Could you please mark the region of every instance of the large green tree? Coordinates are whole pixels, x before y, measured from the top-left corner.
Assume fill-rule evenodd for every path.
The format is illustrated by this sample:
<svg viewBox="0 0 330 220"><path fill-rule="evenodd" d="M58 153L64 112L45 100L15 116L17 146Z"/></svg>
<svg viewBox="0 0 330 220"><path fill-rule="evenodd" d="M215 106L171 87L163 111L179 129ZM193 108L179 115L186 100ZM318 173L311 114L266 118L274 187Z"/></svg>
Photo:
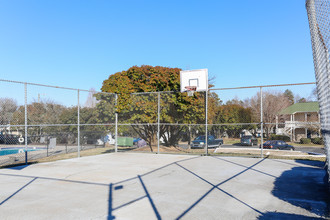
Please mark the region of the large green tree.
<svg viewBox="0 0 330 220"><path fill-rule="evenodd" d="M235 138L239 137L240 132L244 129L254 129L255 126L248 123L252 123L252 112L250 108L246 108L243 106L239 104L231 104L234 102L228 102L224 105L222 105L217 108L217 114L214 120L218 124L227 124L225 125L221 125L220 127L216 126L218 131L222 133L226 132L227 133L229 137L233 137ZM239 103L243 103L241 102L236 102Z"/></svg>
<svg viewBox="0 0 330 220"><path fill-rule="evenodd" d="M164 91L160 95L160 121L162 124L160 127L160 135L166 146L175 145L180 137L180 133L187 128L183 126L166 125L165 123L176 124L189 124L202 123L205 119L205 93L195 93L193 97L188 97L186 93L179 92L180 88L180 69L167 67L142 65L144 66L134 66L124 71L115 73L103 82L102 91L112 93L118 94L116 109L119 115L120 123L135 124L139 124L130 126L139 136L147 141L152 151L151 145L155 144L157 131L158 109L158 94L153 92ZM103 122L108 122L113 120L113 107L115 103L114 96L102 94L98 94L97 97L99 101L98 106L98 110L100 117Z"/></svg>
<svg viewBox="0 0 330 220"><path fill-rule="evenodd" d="M284 96L285 97L286 97L291 105L294 104L294 95L292 91L288 89L286 89L283 94Z"/></svg>

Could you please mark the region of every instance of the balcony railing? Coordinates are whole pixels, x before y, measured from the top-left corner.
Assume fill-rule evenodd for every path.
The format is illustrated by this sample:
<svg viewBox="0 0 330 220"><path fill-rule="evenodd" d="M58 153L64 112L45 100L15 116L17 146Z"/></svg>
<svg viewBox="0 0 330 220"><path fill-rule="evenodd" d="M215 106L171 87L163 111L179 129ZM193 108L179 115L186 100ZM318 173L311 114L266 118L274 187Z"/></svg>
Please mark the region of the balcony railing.
<svg viewBox="0 0 330 220"><path fill-rule="evenodd" d="M285 121L285 128L290 128L294 129L299 128L307 128L311 127L316 128L320 127L320 123L318 122L312 122L296 121Z"/></svg>

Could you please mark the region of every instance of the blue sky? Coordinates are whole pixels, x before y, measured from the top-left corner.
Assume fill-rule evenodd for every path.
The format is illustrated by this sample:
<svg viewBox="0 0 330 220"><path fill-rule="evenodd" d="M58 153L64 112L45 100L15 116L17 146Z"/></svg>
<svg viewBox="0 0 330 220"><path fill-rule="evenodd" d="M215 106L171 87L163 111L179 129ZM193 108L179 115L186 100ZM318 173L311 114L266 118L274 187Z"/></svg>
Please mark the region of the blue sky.
<svg viewBox="0 0 330 220"><path fill-rule="evenodd" d="M5 79L85 89L100 89L103 81L110 75L136 65L156 65L189 69L209 68L209 76L216 78L213 82L217 88L257 85L308 82L315 82L311 44L304 0L285 0L269 1L265 0L217 1L169 0L163 1L93 0L87 1L77 0L0 0L0 78Z"/></svg>

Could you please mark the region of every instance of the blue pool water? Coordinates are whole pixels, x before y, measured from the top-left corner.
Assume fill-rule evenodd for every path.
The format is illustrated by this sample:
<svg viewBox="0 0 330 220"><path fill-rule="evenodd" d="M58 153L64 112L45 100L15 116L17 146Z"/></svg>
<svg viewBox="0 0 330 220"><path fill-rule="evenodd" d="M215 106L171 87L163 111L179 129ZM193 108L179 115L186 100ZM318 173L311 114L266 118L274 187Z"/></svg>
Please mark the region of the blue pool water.
<svg viewBox="0 0 330 220"><path fill-rule="evenodd" d="M3 148L1 149L0 147L0 156L8 155L13 154L24 153L25 151L25 149L21 148ZM36 149L27 149L27 151L34 151L38 149Z"/></svg>

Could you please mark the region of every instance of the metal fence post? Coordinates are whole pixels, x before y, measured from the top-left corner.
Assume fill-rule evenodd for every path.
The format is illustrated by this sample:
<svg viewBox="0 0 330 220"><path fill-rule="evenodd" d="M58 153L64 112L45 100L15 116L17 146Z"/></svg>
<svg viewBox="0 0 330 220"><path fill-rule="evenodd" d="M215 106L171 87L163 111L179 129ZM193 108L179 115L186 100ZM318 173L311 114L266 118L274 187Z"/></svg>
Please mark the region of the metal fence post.
<svg viewBox="0 0 330 220"><path fill-rule="evenodd" d="M160 92L158 92L158 107L157 122L157 152L159 155L160 151L159 153L160 145Z"/></svg>
<svg viewBox="0 0 330 220"><path fill-rule="evenodd" d="M78 118L77 120L78 128L77 126L78 134L78 138L77 142L78 146L76 147L78 147L77 151L78 153L78 157L80 157L80 91L78 88L77 92L78 100L77 105L78 103L77 110L77 114Z"/></svg>
<svg viewBox="0 0 330 220"><path fill-rule="evenodd" d="M27 149L28 142L27 137L28 137L27 132L28 132L27 125L28 124L27 117L27 84L25 81L24 86L24 91L25 95L24 99L25 117L24 115L25 119L25 164L29 163L28 162L27 151L28 147Z"/></svg>
<svg viewBox="0 0 330 220"><path fill-rule="evenodd" d="M263 98L262 91L262 87L260 87L260 115L261 131L261 158L263 158Z"/></svg>
<svg viewBox="0 0 330 220"><path fill-rule="evenodd" d="M118 150L118 144L117 146L118 140L118 119L117 104L118 96L119 95L115 94L115 151L117 154Z"/></svg>
<svg viewBox="0 0 330 220"><path fill-rule="evenodd" d="M208 89L207 87L205 94L206 92L205 105L205 149L206 147L205 152L207 157L208 155Z"/></svg>

